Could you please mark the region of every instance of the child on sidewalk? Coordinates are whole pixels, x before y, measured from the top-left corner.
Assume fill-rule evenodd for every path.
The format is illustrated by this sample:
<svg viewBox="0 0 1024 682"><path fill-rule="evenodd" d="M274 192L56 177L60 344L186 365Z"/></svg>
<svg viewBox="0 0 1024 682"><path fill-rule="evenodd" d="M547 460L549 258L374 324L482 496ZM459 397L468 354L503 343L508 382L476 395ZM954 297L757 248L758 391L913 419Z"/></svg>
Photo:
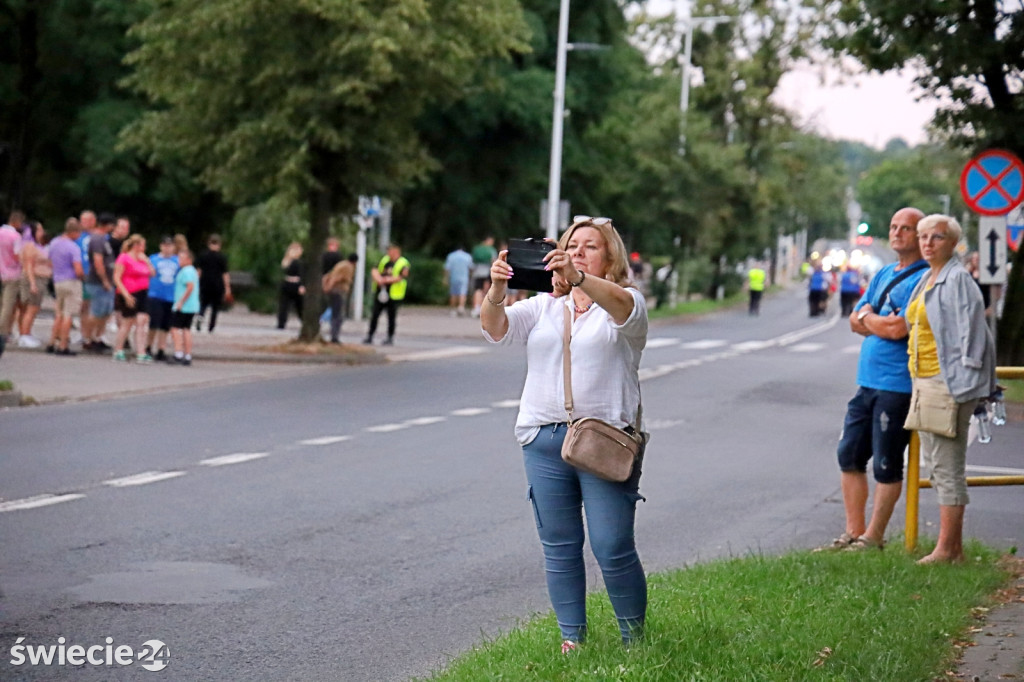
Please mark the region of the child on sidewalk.
<svg viewBox="0 0 1024 682"><path fill-rule="evenodd" d="M178 258L180 269L175 277L174 292L174 302L172 307L171 330L174 349L174 355L171 362L187 366L191 364L192 356L192 334L191 327L194 316L200 309L199 286L199 274L194 266L191 252L186 249L178 252Z"/></svg>

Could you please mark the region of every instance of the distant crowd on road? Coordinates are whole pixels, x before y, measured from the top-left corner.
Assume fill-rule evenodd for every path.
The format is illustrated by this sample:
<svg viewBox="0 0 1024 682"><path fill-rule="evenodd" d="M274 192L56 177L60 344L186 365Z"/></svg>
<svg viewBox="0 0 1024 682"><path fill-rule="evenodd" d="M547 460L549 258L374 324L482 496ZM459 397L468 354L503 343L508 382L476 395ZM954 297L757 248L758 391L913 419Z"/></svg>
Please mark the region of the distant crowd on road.
<svg viewBox="0 0 1024 682"><path fill-rule="evenodd" d="M17 345L22 348L42 348L56 356L75 356L79 351L100 354L110 353L114 361L149 364L159 360L187 366L192 362L192 324L198 331L208 310L210 332L215 327L218 311L232 296L227 264L218 235L211 236L203 253L195 260L184 235L164 236L157 251L147 255L145 237L132 231L128 217L86 210L66 220L61 234L52 238L41 222L28 220L22 211L14 210L0 229L0 346L10 341L17 325ZM55 320L47 343L32 334L35 319L47 294L55 299ZM103 340L112 320L116 336L113 346ZM174 348L168 353L167 338L171 338Z"/></svg>

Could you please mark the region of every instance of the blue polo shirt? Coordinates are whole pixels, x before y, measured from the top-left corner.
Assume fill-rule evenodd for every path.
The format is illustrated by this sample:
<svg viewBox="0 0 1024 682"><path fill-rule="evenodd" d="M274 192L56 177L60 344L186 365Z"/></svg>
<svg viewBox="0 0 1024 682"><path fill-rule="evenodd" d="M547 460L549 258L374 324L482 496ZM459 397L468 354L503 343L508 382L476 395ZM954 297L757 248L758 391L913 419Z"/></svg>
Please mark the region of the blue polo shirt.
<svg viewBox="0 0 1024 682"><path fill-rule="evenodd" d="M863 339L858 363L857 384L866 388L910 394L912 389L908 366L907 339L891 340L872 335ZM871 303L876 313L885 317L894 311L904 318L910 295L922 276L928 272L928 268L923 268L901 281L889 291L885 300L880 303L876 300L892 279L899 274L896 262L882 268L871 281L866 291L855 307L856 312L866 303Z"/></svg>

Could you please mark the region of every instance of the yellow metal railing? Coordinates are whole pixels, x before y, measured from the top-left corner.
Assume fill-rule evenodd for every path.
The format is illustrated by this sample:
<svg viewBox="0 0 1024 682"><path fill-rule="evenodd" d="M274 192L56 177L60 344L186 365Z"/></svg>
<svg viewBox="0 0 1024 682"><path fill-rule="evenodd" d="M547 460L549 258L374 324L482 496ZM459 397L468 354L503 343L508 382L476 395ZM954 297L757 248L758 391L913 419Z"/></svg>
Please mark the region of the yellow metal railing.
<svg viewBox="0 0 1024 682"><path fill-rule="evenodd" d="M920 445L917 432L913 432L910 440L906 473L907 488L906 495L905 536L905 547L908 552L914 551L917 545L919 521L919 488L931 488L930 480L920 478ZM991 486L1024 485L1024 476L1014 475L990 476L967 477L967 486ZM996 367L996 377L1002 379L1024 379L1024 367Z"/></svg>

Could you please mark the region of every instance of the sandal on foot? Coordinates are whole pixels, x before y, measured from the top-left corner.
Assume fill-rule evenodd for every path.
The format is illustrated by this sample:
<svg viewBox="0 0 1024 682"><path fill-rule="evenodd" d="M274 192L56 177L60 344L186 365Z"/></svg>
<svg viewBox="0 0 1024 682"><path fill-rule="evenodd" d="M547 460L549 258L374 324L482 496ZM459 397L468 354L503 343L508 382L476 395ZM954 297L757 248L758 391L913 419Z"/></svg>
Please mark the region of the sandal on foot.
<svg viewBox="0 0 1024 682"><path fill-rule="evenodd" d="M860 551L874 549L880 550L884 549L884 542L879 542L865 536L862 536L857 538L846 547L844 551Z"/></svg>
<svg viewBox="0 0 1024 682"><path fill-rule="evenodd" d="M572 640L564 640L561 646L561 652L563 655L571 653L577 650L578 646L577 642Z"/></svg>
<svg viewBox="0 0 1024 682"><path fill-rule="evenodd" d="M813 550L815 552L843 550L848 548L858 539L845 531L841 535L833 540L828 544L819 547Z"/></svg>

